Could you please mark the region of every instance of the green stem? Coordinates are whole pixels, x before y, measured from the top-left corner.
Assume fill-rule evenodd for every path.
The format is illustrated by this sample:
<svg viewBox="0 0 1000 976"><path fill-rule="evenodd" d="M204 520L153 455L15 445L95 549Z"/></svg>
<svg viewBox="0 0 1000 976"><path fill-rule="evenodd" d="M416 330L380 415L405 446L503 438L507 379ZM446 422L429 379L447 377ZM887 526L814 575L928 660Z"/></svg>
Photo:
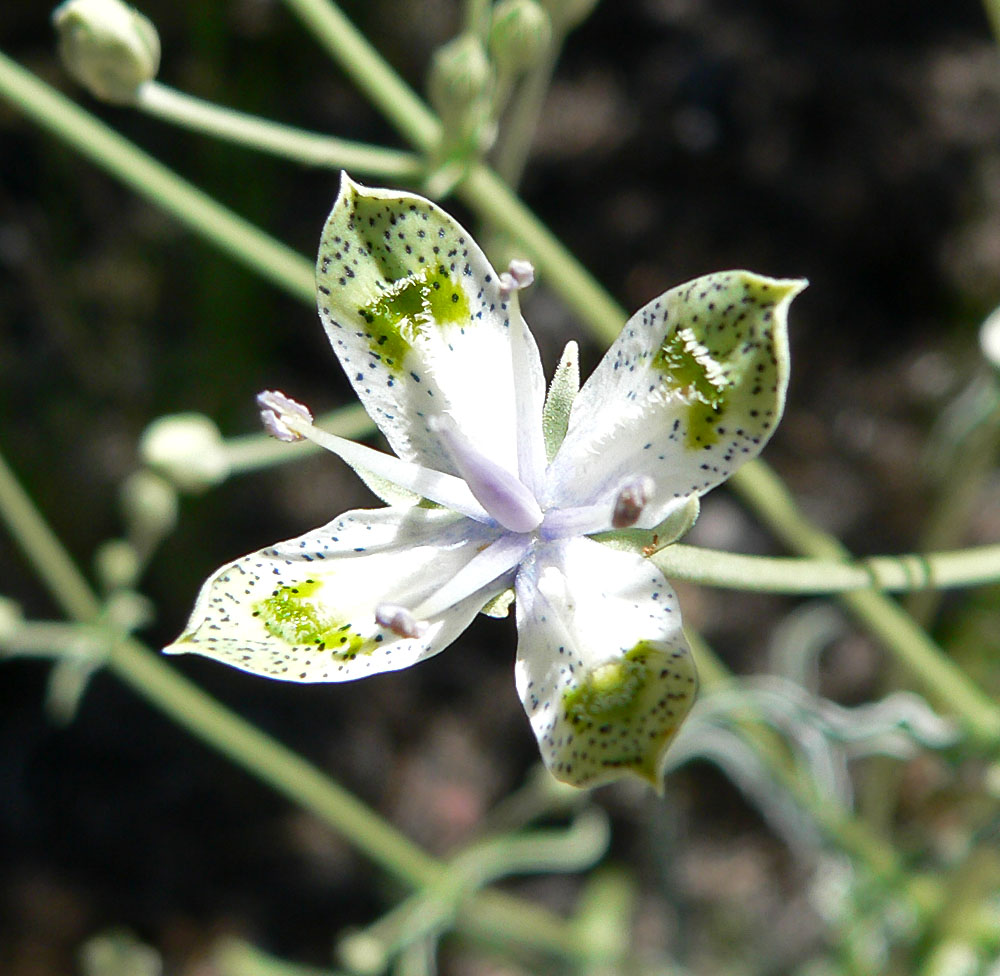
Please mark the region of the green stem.
<svg viewBox="0 0 1000 976"><path fill-rule="evenodd" d="M117 177L155 205L163 209L268 280L310 303L315 300L313 263L216 202L212 198L181 178L51 87L0 53L0 94L41 126L66 141L85 156Z"/></svg>
<svg viewBox="0 0 1000 976"><path fill-rule="evenodd" d="M930 695L948 704L978 743L994 750L1000 745L1000 707L971 681L945 654L941 648L894 601L879 593L868 590L842 593L840 599L924 686ZM762 520L789 547L811 557L842 561L850 558L848 551L835 539L815 527L801 514L786 487L767 465L759 460L746 465L733 476L731 483Z"/></svg>
<svg viewBox="0 0 1000 976"><path fill-rule="evenodd" d="M590 327L592 334L603 342L610 344L618 335L627 318L627 313L583 267L565 246L511 190L496 173L482 165L473 168L456 189L457 195L476 211L479 217L518 242L550 286L555 289L566 304Z"/></svg>
<svg viewBox="0 0 1000 976"><path fill-rule="evenodd" d="M536 132L543 105L562 49L563 37L553 35L545 54L521 81L514 97L503 118L503 124L497 144L492 153L493 166L498 176L512 189L516 189L520 182Z"/></svg>
<svg viewBox="0 0 1000 976"><path fill-rule="evenodd" d="M996 40L1000 42L1000 0L984 0L983 6L991 27L993 33Z"/></svg>
<svg viewBox="0 0 1000 976"><path fill-rule="evenodd" d="M419 181L424 171L421 159L412 153L366 145L304 130L213 104L151 80L140 87L134 106L161 119L210 136L293 160L302 164L350 171L401 182Z"/></svg>
<svg viewBox="0 0 1000 976"><path fill-rule="evenodd" d="M199 739L292 801L304 807L348 838L350 842L382 867L411 886L420 887L437 881L444 867L377 816L370 809L304 759L220 704L165 662L133 639L119 641L107 663L116 676L134 691Z"/></svg>
<svg viewBox="0 0 1000 976"><path fill-rule="evenodd" d="M106 666L124 683L195 736L332 827L392 875L417 888L438 884L448 871L448 865L433 858L311 764L223 706L133 638L116 638ZM81 623L91 623L100 616L101 603L0 455L0 514L44 583L68 615ZM568 925L541 906L522 902L501 892L484 890L476 897L474 905L461 916L465 929L490 938L513 937L537 949L572 958L578 953Z"/></svg>
<svg viewBox="0 0 1000 976"><path fill-rule="evenodd" d="M614 340L628 316L569 251L500 178L485 165L476 164L457 188L457 194L483 218L521 244L539 271L566 302L590 326L595 336L607 342ZM420 153L427 153L435 150L443 132L439 120L330 0L285 0L357 85Z"/></svg>
<svg viewBox="0 0 1000 976"><path fill-rule="evenodd" d="M820 799L788 763L788 755L780 741L768 728L765 722L747 705L747 714L736 721L735 730L756 753L774 780L810 815L817 825L837 846L861 862L888 889L900 888L906 881L906 869L890 844L870 831L862 821L856 820ZM733 683L733 676L699 635L685 631L697 664L699 680L706 690L724 688Z"/></svg>
<svg viewBox="0 0 1000 976"><path fill-rule="evenodd" d="M491 12L491 0L465 0L464 4L463 27L464 32L475 36L485 45L488 39L490 26Z"/></svg>
<svg viewBox="0 0 1000 976"><path fill-rule="evenodd" d="M54 599L67 616L82 622L92 622L100 615L101 606L84 577L20 484L2 456L0 454L0 517L48 587Z"/></svg>
<svg viewBox="0 0 1000 976"><path fill-rule="evenodd" d="M285 0L286 5L299 17L320 43L337 62L360 91L364 92L405 138L424 155L436 148L442 134L441 124L435 116L336 5L325 0Z"/></svg>
<svg viewBox="0 0 1000 976"><path fill-rule="evenodd" d="M1000 581L1000 544L945 552L869 557L851 562L842 559L773 557L737 554L674 543L649 557L668 577L708 585L748 591L796 594L818 594L865 590L904 592L945 589Z"/></svg>

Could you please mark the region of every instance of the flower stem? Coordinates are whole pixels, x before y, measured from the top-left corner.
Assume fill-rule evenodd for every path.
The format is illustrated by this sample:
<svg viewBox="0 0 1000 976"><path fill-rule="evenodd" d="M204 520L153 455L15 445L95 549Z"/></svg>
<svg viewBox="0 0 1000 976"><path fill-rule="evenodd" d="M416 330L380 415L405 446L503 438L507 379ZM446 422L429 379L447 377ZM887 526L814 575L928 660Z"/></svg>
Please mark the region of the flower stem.
<svg viewBox="0 0 1000 976"><path fill-rule="evenodd" d="M439 883L448 874L448 865L433 858L317 768L219 703L135 639L107 632L113 646L105 664L125 684L196 737L339 832L368 857L411 887L422 888ZM78 623L92 623L100 617L101 605L88 583L0 455L0 515L59 605ZM564 957L575 958L580 954L567 924L540 906L524 902L500 892L486 890L477 895L472 906L459 916L464 929L492 938L513 938L524 944Z"/></svg>
<svg viewBox="0 0 1000 976"><path fill-rule="evenodd" d="M294 12L355 84L419 152L426 154L435 149L442 136L442 127L438 119L335 4L322 0L285 0L285 4Z"/></svg>
<svg viewBox="0 0 1000 976"><path fill-rule="evenodd" d="M189 129L308 165L347 170L395 181L408 182L419 180L424 170L421 158L411 153L367 145L308 131L216 105L151 80L140 87L134 105L149 114Z"/></svg>
<svg viewBox="0 0 1000 976"><path fill-rule="evenodd" d="M906 592L946 589L1000 581L1000 544L946 552L870 557L849 562L843 559L778 557L747 555L675 544L656 552L651 559L667 577L730 589L789 594L819 594L866 590Z"/></svg>
<svg viewBox="0 0 1000 976"><path fill-rule="evenodd" d="M843 592L839 598L926 688L929 694L948 704L976 741L992 750L1000 746L1000 707L962 672L916 622L888 597L871 590ZM755 512L787 546L806 555L825 560L847 560L851 555L836 539L812 525L798 509L786 487L767 465L758 460L739 469L730 482Z"/></svg>
<svg viewBox="0 0 1000 976"><path fill-rule="evenodd" d="M53 88L0 53L0 94L40 125L67 142L84 155L131 187L152 203L163 209L271 282L309 303L316 299L312 263L220 204L203 192L184 180Z"/></svg>
<svg viewBox="0 0 1000 976"><path fill-rule="evenodd" d="M0 454L0 517L48 587L54 599L67 616L82 622L92 622L98 617L101 607L89 584L53 532Z"/></svg>
<svg viewBox="0 0 1000 976"><path fill-rule="evenodd" d="M457 195L495 228L519 242L541 274L545 276L567 304L590 326L595 335L610 344L627 318L623 310L498 175L483 164L475 164L457 188ZM354 82L418 151L426 154L436 149L442 133L441 122L334 4L328 0L285 0Z"/></svg>
<svg viewBox="0 0 1000 976"><path fill-rule="evenodd" d="M888 889L898 889L905 886L907 875L905 867L890 844L875 834L861 821L822 801L794 771L789 765L787 754L778 738L771 733L763 719L754 715L752 706L747 705L747 714L735 723L735 730L756 753L775 781L807 812L821 830L841 849L863 864ZM705 690L724 688L733 682L733 676L699 635L686 629L686 635L695 657L700 680Z"/></svg>

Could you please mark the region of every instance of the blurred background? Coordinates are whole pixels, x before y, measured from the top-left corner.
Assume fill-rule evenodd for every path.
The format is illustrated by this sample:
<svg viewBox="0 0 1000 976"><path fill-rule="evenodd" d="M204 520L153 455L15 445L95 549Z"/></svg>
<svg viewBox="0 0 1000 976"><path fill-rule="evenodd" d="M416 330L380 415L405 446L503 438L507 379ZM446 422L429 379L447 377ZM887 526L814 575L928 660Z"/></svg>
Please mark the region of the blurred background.
<svg viewBox="0 0 1000 976"><path fill-rule="evenodd" d="M812 282L792 311L793 373L786 418L765 454L810 515L859 554L917 550L960 473L951 450L974 390L993 381L978 346L978 326L1000 298L1000 59L981 6L971 0L938 5L830 0L607 0L567 40L523 180L523 198L629 310L694 275L735 266ZM203 411L229 436L256 430L255 392L278 387L320 412L352 401L314 312L259 280L0 102L0 445L69 549L87 569L99 543L122 532L118 486L138 466L136 444L145 426L163 413ZM233 933L291 960L326 966L337 931L371 921L397 897L381 875L329 831L191 739L105 674L95 676L72 723L57 725L44 714L47 663L12 659L0 668L0 970L9 976L73 973L80 944L97 933L125 927L161 952L170 972L195 973L217 936ZM447 653L412 670L342 686L284 686L195 659L171 662L239 712L310 758L429 849L444 855L474 835L486 813L530 777L538 752L513 688L514 623L479 620ZM626 783L593 794L615 824L609 862L624 866L639 886L636 944L664 948L698 973L795 973L828 944L828 922L815 902L816 853L794 849L717 767L696 761L669 776L665 800ZM402 145L277 0L149 0L140 7L161 31L161 81L224 105L355 140ZM48 8L34 0L7 0L0 8L0 47L208 192L309 256L336 193L336 174L306 169L186 133L130 110L102 106L68 80L55 55ZM180 632L202 579L222 562L371 502L353 474L328 456L245 476L183 501L181 520L142 580L158 614L142 638L159 647ZM937 839L984 815L966 789L970 760L919 753L898 769L890 803L857 768L858 795L908 858L935 858ZM781 635L815 603L678 585L683 612L738 673L766 671ZM455 0L344 0L343 9L412 85L422 91L430 54L461 28ZM852 706L902 684L875 643L832 613L836 622L803 625L824 650L815 686L823 695ZM933 632L981 685L999 691L1000 611L995 587L951 595L932 618ZM732 494L710 495L689 542L746 552L778 551ZM523 302L550 371L567 339L580 339L585 375L603 352L541 282ZM59 616L10 538L0 532L0 590L36 619ZM989 475L949 541L954 546L1000 539L1000 481ZM577 878L547 877L512 886L562 912L580 892ZM446 973L527 972L456 950L442 961ZM471 214L452 200L445 205L475 231Z"/></svg>

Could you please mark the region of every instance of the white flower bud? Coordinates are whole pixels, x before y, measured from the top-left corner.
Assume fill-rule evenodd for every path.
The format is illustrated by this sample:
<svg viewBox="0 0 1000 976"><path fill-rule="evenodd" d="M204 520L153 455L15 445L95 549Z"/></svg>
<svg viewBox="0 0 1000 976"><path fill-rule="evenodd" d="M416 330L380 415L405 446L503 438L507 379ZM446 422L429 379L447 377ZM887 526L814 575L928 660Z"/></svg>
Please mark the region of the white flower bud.
<svg viewBox="0 0 1000 976"><path fill-rule="evenodd" d="M194 412L163 417L151 423L142 436L139 447L140 455L145 464L159 472L182 491L199 492L223 481L229 475L229 464L223 439L216 425L206 416Z"/></svg>
<svg viewBox="0 0 1000 976"><path fill-rule="evenodd" d="M139 541L162 538L175 527L178 516L178 501L176 489L161 476L149 470L140 470L129 476L122 486L120 495L123 512L130 535Z"/></svg>
<svg viewBox="0 0 1000 976"><path fill-rule="evenodd" d="M134 586L141 570L138 553L130 543L122 539L114 539L103 542L97 549L94 556L94 563L97 576L103 589L107 591L116 591Z"/></svg>
<svg viewBox="0 0 1000 976"><path fill-rule="evenodd" d="M59 53L68 72L97 98L116 104L133 103L138 87L156 76L160 60L160 44L156 29L150 20L120 0L67 0L53 11L53 22L59 36Z"/></svg>
<svg viewBox="0 0 1000 976"><path fill-rule="evenodd" d="M501 0L494 7L489 37L489 49L494 62L502 73L515 76L531 68L541 59L548 47L551 37L551 26L548 14L535 0Z"/></svg>
<svg viewBox="0 0 1000 976"><path fill-rule="evenodd" d="M472 108L488 98L493 82L492 68L481 43L474 36L466 34L455 38L437 50L433 58L428 83L428 97L435 111L440 115L446 126L452 127L468 117Z"/></svg>

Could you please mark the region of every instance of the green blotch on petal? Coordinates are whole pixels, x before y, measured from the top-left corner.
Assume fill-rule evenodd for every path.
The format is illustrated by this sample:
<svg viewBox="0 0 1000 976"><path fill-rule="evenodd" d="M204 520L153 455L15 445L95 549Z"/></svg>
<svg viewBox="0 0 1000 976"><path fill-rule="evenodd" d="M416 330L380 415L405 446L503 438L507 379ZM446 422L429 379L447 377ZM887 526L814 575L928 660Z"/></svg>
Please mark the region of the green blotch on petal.
<svg viewBox="0 0 1000 976"><path fill-rule="evenodd" d="M658 788L661 757L690 708L697 690L694 668L689 654L676 652L656 641L640 641L618 659L599 666L589 672L580 684L562 696L563 716L577 743L572 781L579 785L607 779L609 772L630 770ZM587 746L585 754L580 745L585 742Z"/></svg>
<svg viewBox="0 0 1000 976"><path fill-rule="evenodd" d="M425 268L394 283L370 302L360 307L358 313L366 323L370 349L388 367L401 371L406 356L421 335L440 327L468 325L471 321L469 301L461 285L451 277L446 268L440 266L436 269Z"/></svg>
<svg viewBox="0 0 1000 976"><path fill-rule="evenodd" d="M716 444L721 440L720 423L728 414L746 414L748 419L759 416L749 411L770 411L773 418L781 409L787 373L787 353L784 343L784 317L787 304L805 285L804 281L772 279L746 272L725 272L700 278L667 294L670 327L651 365L662 374L667 388L688 403L686 418L686 445L693 449Z"/></svg>
<svg viewBox="0 0 1000 976"><path fill-rule="evenodd" d="M375 649L378 641L364 637L352 629L351 623L338 620L323 611L315 597L322 584L314 579L300 583L278 587L271 596L253 604L252 612L273 636L291 645L315 645L318 652L329 652L337 660L351 660L361 654L369 653Z"/></svg>
<svg viewBox="0 0 1000 976"><path fill-rule="evenodd" d="M689 447L699 443L715 444L719 438L713 423L726 404L726 379L722 366L699 341L691 328L683 327L668 335L653 360L653 366L664 374L670 387L681 391L690 402L687 419L687 439Z"/></svg>

